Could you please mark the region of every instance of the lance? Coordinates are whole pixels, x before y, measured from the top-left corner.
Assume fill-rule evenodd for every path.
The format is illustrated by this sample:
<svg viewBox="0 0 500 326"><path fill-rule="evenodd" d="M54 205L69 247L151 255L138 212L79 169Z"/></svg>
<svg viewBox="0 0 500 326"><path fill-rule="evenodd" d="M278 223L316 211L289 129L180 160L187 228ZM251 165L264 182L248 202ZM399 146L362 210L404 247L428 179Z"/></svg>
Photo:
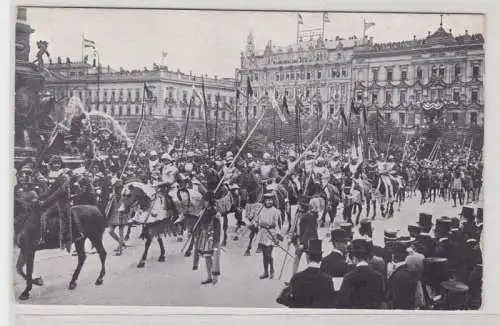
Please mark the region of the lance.
<svg viewBox="0 0 500 326"><path fill-rule="evenodd" d="M388 144L385 158L387 159L387 157L388 157L391 144L392 140L392 133L390 136L389 142Z"/></svg>
<svg viewBox="0 0 500 326"><path fill-rule="evenodd" d="M193 95L190 100L187 114L186 123L183 138L181 155L184 159L185 149L185 145L187 136L188 128L191 113L192 105L193 101L194 103L194 95Z"/></svg>
<svg viewBox="0 0 500 326"><path fill-rule="evenodd" d="M472 137L470 144L467 156L467 163L469 162L469 158L470 158L471 151L473 140L473 139Z"/></svg>
<svg viewBox="0 0 500 326"><path fill-rule="evenodd" d="M220 95L220 94L217 95L216 104L216 115L215 124L214 137L213 150L213 154L214 160L216 157L217 148L218 130L219 113Z"/></svg>

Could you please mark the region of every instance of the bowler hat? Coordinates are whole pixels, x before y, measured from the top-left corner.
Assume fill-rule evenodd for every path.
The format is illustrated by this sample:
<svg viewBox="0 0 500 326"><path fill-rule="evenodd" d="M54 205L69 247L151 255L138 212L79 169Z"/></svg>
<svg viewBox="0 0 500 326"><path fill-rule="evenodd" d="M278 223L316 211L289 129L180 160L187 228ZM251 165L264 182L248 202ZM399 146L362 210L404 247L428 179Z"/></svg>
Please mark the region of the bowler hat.
<svg viewBox="0 0 500 326"><path fill-rule="evenodd" d="M322 240L318 239L310 239L308 242L308 247L306 251L308 254L313 255L321 255L322 253Z"/></svg>
<svg viewBox="0 0 500 326"><path fill-rule="evenodd" d="M349 237L347 232L343 229L341 228L337 228L331 231L331 241L340 242L347 241Z"/></svg>
<svg viewBox="0 0 500 326"><path fill-rule="evenodd" d="M373 231L372 227L372 223L370 219L363 219L360 221L360 225L359 230L360 235L366 235L370 237L372 237L372 233Z"/></svg>
<svg viewBox="0 0 500 326"><path fill-rule="evenodd" d="M404 243L406 242L399 241L399 238L398 240L392 243L391 244L390 248L392 252L392 253L401 255L407 253L407 250L408 246Z"/></svg>
<svg viewBox="0 0 500 326"><path fill-rule="evenodd" d="M463 206L462 209L461 213L459 215L463 216L465 219L470 220L474 219L474 209L471 207L467 206Z"/></svg>

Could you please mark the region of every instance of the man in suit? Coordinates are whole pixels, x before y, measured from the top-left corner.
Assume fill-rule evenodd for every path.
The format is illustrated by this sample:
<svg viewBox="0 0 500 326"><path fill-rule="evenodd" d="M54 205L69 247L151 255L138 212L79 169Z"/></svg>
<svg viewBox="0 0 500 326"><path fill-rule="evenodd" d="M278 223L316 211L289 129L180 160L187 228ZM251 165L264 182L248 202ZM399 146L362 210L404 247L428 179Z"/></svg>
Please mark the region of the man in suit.
<svg viewBox="0 0 500 326"><path fill-rule="evenodd" d="M309 243L306 251L309 263L308 268L303 271L299 272L293 276L290 282L291 296L291 303L287 306L294 308L333 308L335 305L335 294L333 282L331 277L320 270L320 266L322 255L321 240L317 239L310 239Z"/></svg>
<svg viewBox="0 0 500 326"><path fill-rule="evenodd" d="M344 230L340 228L331 231L331 238L333 249L331 253L322 259L320 269L331 277L345 277L343 276L354 267L347 263L347 259L346 255L347 251L347 245L349 234Z"/></svg>
<svg viewBox="0 0 500 326"><path fill-rule="evenodd" d="M405 261L408 255L407 250L408 246L407 242L401 241L397 241L392 245L394 268L388 279L386 297L389 309L402 309L409 310L415 308L415 296L417 284L417 280L413 276L408 267Z"/></svg>
<svg viewBox="0 0 500 326"><path fill-rule="evenodd" d="M363 239L354 239L351 243L349 256L356 266L354 270L346 274L343 280L338 296L338 303L336 307L346 309L380 309L384 298L384 283L383 276L370 267L367 261L369 257L368 243Z"/></svg>

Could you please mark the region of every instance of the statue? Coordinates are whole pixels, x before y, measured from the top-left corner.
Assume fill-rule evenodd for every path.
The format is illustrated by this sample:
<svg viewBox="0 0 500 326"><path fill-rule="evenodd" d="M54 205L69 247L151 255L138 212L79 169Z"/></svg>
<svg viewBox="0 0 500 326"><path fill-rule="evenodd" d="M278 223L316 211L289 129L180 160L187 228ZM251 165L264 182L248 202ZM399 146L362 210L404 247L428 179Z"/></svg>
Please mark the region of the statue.
<svg viewBox="0 0 500 326"><path fill-rule="evenodd" d="M38 41L37 44L38 49L39 49L36 55L36 58L33 64L38 64L38 71L41 72L44 70L44 65L43 56L46 55L50 59L50 55L47 49L48 47L48 42L46 41Z"/></svg>

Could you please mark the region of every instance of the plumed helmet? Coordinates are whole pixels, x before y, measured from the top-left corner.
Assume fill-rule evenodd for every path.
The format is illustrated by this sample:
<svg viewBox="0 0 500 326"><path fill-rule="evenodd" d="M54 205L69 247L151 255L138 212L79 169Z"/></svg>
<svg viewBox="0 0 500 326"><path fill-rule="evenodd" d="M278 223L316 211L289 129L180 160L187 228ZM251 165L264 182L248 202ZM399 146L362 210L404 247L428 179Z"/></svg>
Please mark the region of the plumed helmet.
<svg viewBox="0 0 500 326"><path fill-rule="evenodd" d="M161 160L167 160L172 161L172 157L167 153L165 153L161 156Z"/></svg>

